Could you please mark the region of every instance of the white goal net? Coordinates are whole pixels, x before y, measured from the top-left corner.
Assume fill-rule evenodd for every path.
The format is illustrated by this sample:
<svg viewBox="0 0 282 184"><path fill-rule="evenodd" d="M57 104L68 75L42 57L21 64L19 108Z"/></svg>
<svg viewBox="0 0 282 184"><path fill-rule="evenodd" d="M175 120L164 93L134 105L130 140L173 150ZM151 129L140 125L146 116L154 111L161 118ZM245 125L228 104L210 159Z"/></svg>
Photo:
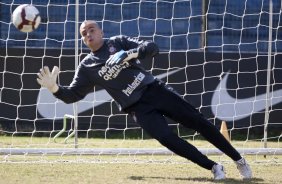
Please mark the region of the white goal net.
<svg viewBox="0 0 282 184"><path fill-rule="evenodd" d="M1 0L0 5L0 153L0 161L51 161L72 159L86 161L93 161L123 159L131 161L141 160L145 156L147 161L156 161L161 154L166 162L176 156L148 136L129 116L119 111L111 97L97 85L92 93L76 104L65 104L37 84L36 80L39 69L46 65L50 67L59 66L60 70L58 84L68 86L72 80L76 66L75 58L83 59L89 51L79 39L78 49L79 53L75 54L75 37L76 13L80 23L89 19L95 20L101 25L106 38L116 35L126 35L154 41L158 44L161 52L155 59L142 61L146 69L175 88L178 92L220 129L222 125L227 125L222 131L241 154L268 155L267 160L281 161L282 148L281 143L282 121L281 117L282 109L282 42L281 1L273 0L273 7L269 0L247 0L243 1L225 0L178 0L174 1L164 0L155 1L119 0L80 1L77 5L75 0L64 1L60 0L45 1L41 0ZM30 33L22 33L13 26L10 15L19 4L32 4L38 8L42 19L39 28ZM223 155L202 137L198 133L183 127L176 122L168 119L170 126L180 136L199 148L205 155Z"/></svg>

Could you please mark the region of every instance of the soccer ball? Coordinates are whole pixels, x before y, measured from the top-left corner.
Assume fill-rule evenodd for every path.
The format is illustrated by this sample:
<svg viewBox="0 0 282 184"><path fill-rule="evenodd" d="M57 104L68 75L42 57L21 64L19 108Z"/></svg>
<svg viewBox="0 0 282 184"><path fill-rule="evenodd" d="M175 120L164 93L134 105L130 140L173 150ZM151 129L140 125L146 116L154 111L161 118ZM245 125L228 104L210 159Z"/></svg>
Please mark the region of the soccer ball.
<svg viewBox="0 0 282 184"><path fill-rule="evenodd" d="M41 21L41 17L40 17L38 9L34 6L29 4L24 4L19 6L13 11L12 16L12 21L16 28L21 31L24 32L31 32L36 29L37 29Z"/></svg>

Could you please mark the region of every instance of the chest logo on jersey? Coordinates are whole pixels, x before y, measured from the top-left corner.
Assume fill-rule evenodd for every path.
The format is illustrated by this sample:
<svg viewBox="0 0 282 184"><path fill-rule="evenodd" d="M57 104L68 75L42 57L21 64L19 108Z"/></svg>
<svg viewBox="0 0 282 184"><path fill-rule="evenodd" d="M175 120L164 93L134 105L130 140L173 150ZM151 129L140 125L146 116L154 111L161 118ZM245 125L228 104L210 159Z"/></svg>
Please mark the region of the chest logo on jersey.
<svg viewBox="0 0 282 184"><path fill-rule="evenodd" d="M111 55L115 53L116 53L116 48L111 44L107 47L109 47L109 51Z"/></svg>

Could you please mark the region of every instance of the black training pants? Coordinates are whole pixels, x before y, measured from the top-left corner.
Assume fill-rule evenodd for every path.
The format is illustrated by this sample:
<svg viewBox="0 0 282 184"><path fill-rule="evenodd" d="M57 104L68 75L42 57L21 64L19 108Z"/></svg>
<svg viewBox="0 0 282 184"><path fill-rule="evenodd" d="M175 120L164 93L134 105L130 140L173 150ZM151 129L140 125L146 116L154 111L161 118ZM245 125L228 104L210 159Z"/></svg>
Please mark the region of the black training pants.
<svg viewBox="0 0 282 184"><path fill-rule="evenodd" d="M210 170L215 163L204 155L195 147L181 138L170 129L164 116L168 117L188 128L196 130L211 143L235 161L241 158L240 154L233 147L223 136L213 124L203 117L204 116L180 96L170 87L166 85L162 82L158 80L151 84L150 84L139 101L128 108L125 111L130 114L137 123L151 136L159 141L163 145L178 155L188 159L202 167Z"/></svg>

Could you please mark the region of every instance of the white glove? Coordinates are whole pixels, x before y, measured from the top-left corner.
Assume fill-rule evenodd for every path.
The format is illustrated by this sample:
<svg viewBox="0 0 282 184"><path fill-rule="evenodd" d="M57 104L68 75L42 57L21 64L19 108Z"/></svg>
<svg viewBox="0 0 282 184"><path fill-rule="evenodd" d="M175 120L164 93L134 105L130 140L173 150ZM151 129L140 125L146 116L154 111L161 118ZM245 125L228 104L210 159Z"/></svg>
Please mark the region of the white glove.
<svg viewBox="0 0 282 184"><path fill-rule="evenodd" d="M47 88L50 92L54 93L58 91L59 88L56 82L59 71L59 68L56 66L53 67L53 68L51 73L48 66L44 66L42 70L41 68L39 73L36 74L38 75L37 82L43 87Z"/></svg>
<svg viewBox="0 0 282 184"><path fill-rule="evenodd" d="M119 64L124 61L128 61L134 58L137 58L139 53L138 54L138 49L132 49L127 51L121 50L120 51L116 53L112 56L106 61L106 65L111 66L116 65L114 64Z"/></svg>

